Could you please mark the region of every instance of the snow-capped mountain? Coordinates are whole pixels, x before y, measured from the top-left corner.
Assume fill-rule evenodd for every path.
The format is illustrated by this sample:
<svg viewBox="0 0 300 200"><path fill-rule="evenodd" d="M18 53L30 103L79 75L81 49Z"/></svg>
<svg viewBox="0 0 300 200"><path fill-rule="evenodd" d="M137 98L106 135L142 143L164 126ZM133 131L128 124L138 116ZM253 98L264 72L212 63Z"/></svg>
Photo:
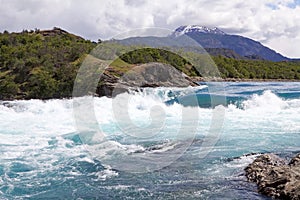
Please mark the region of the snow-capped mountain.
<svg viewBox="0 0 300 200"><path fill-rule="evenodd" d="M213 34L226 35L226 33L215 27L213 28L209 28L204 26L194 25L184 25L186 26L181 26L176 29L175 30L171 35L176 37L189 33L206 33Z"/></svg>
<svg viewBox="0 0 300 200"><path fill-rule="evenodd" d="M240 55L241 57L252 58L256 58L273 61L284 61L290 59L263 45L259 42L242 36L228 34L224 32L217 28L210 28L202 26L194 25L187 25L185 26L181 26L177 28L169 35L165 37L136 37L128 38L118 41L121 43L127 45L147 45L153 47L172 47L177 46L183 47L192 51L193 47L199 47L199 43L204 49L210 49L211 54L216 55L221 52L221 55L226 55L231 54L234 58L238 57L236 54Z"/></svg>

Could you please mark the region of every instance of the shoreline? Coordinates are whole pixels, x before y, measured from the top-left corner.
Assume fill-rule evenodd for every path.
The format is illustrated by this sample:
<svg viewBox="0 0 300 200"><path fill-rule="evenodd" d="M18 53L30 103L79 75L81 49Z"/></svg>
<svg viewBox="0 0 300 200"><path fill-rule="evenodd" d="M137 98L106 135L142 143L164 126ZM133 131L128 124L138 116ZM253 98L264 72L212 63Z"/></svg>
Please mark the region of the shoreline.
<svg viewBox="0 0 300 200"><path fill-rule="evenodd" d="M199 77L189 77L189 79L192 83L193 82L198 85L202 83L209 82L241 82L239 83L248 82L256 82L260 83L267 82L289 82L293 83L291 82L297 83L295 82L300 82L300 80L292 79L249 79L229 78L221 78L211 77L207 78ZM14 97L10 98L8 98L0 99L0 102L6 101L25 100L37 99L42 100L62 99L70 99L74 97L72 96L67 97L47 98L33 98L27 99L29 98L23 98L19 93L19 97L18 95ZM93 96L98 97L102 97L104 96L109 97L108 95L104 95L90 94ZM157 86L150 86L149 84L149 88L154 88ZM143 88L145 87L141 87L139 88Z"/></svg>
<svg viewBox="0 0 300 200"><path fill-rule="evenodd" d="M190 77L191 80L195 82L300 82L300 80L296 79L248 79L232 78L228 78L210 77L206 78L200 77Z"/></svg>

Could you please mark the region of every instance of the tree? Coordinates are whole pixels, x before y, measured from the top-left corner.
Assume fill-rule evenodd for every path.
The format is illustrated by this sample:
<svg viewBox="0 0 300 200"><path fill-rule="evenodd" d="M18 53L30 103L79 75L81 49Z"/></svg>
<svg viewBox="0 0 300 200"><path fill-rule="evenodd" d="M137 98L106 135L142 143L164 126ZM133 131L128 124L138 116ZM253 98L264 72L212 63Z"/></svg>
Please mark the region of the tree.
<svg viewBox="0 0 300 200"><path fill-rule="evenodd" d="M51 77L50 73L45 70L44 70L41 68L36 68L34 69L33 69L30 75L27 89L28 89L29 94L28 97L31 98L38 98L45 99L52 98L57 89L57 84L56 80Z"/></svg>
<svg viewBox="0 0 300 200"><path fill-rule="evenodd" d="M12 76L5 74L1 73L3 74L0 74L0 99L9 99L13 98L17 94L19 90L18 86L14 81L14 76Z"/></svg>

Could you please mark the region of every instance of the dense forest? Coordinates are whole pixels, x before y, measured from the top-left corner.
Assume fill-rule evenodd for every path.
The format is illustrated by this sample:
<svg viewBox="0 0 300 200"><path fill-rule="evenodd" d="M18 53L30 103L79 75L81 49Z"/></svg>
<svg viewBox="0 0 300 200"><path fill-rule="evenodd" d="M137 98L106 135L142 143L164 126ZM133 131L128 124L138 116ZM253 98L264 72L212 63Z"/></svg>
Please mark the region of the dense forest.
<svg viewBox="0 0 300 200"><path fill-rule="evenodd" d="M6 31L0 34L0 99L23 99L38 98L42 99L70 97L72 94L73 84L76 77L77 71L85 58L93 49L92 56L96 51L97 43L87 40L58 28L47 31L34 30L30 31L25 30L20 33L10 33ZM300 62L293 61L287 62L274 62L261 60L239 59L230 58L219 55L211 56L218 69L222 78L251 79L271 79L300 80ZM126 67L133 67L135 64L153 62L161 62L170 64L190 76L204 76L186 59L165 49L144 48L132 51L122 54L122 50L131 48L117 44L112 41L102 42L103 45L112 45L117 51L119 58L112 62L109 68L115 70L110 70L115 75L120 76L127 71ZM197 58L196 53L186 52L187 55L193 58ZM97 42L101 43L101 39Z"/></svg>

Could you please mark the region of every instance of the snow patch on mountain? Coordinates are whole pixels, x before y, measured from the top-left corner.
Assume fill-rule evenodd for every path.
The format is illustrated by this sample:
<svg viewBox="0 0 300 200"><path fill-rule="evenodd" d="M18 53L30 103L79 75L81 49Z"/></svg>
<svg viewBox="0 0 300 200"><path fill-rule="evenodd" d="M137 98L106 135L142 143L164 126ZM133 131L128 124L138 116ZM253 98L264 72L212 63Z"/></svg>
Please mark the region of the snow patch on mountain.
<svg viewBox="0 0 300 200"><path fill-rule="evenodd" d="M209 28L204 26L194 25L184 25L186 26L181 26L176 29L175 30L171 35L172 36L178 37L185 34L190 33L204 33L215 34L226 35L226 33L215 27L213 28Z"/></svg>

